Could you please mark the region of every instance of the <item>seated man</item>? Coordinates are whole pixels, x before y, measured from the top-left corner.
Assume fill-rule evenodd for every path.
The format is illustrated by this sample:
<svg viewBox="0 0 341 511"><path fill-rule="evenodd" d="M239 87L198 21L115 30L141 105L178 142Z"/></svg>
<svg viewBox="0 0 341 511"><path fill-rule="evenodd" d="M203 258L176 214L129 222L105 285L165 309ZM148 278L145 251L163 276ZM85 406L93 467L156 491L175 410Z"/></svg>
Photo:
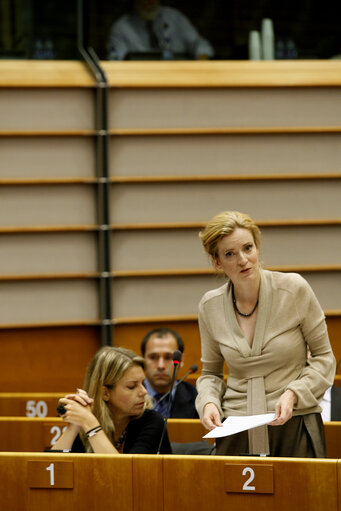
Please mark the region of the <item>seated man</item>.
<svg viewBox="0 0 341 511"><path fill-rule="evenodd" d="M184 351L184 344L182 339L179 334L168 328L162 327L153 330L146 334L141 344L141 352L145 360L145 372L146 376L145 385L149 394L155 401L155 409L165 417L169 397L161 398L170 390L174 366L172 356L175 350L179 350L182 354ZM195 406L195 399L197 395L196 388L190 383L183 381L178 384L176 382L173 389L171 400L169 417L174 418L199 418Z"/></svg>
<svg viewBox="0 0 341 511"><path fill-rule="evenodd" d="M110 31L108 46L108 60L122 60L130 56L130 54L159 53L162 59L173 59L178 54L183 54L187 58L200 59L211 58L215 53L209 42L202 37L188 19L176 9L159 5L159 0L133 0L131 11L120 18L114 23Z"/></svg>
<svg viewBox="0 0 341 511"><path fill-rule="evenodd" d="M145 370L146 378L144 383L149 395L155 400L154 408L165 417L167 410L169 396L164 395L170 390L174 366L172 356L175 350L179 350L182 354L184 351L184 344L182 338L177 332L165 327L161 327L150 331L143 339L141 345L141 352L145 360ZM180 382L176 380L172 393L169 415L170 418L198 418L198 414L195 407L195 400L197 393L196 388L191 384L184 381ZM205 440L198 442L171 442L171 445L173 454L188 454L197 455L214 454L216 448Z"/></svg>

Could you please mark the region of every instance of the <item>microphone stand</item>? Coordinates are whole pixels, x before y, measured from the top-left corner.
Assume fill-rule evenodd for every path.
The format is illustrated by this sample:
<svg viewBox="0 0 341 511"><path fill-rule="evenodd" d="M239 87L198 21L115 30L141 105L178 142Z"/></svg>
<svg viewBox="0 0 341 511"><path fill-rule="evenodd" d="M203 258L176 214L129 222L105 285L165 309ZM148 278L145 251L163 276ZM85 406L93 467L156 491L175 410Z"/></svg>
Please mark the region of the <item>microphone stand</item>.
<svg viewBox="0 0 341 511"><path fill-rule="evenodd" d="M173 354L173 361L174 365L173 370L171 385L169 393L170 395L172 391L174 386L175 376L176 370L181 360L181 352L177 349ZM165 419L163 429L158 448L157 453L158 454L160 454L160 451L165 433L167 428L167 424L170 408L171 400L171 396L169 397L168 404Z"/></svg>

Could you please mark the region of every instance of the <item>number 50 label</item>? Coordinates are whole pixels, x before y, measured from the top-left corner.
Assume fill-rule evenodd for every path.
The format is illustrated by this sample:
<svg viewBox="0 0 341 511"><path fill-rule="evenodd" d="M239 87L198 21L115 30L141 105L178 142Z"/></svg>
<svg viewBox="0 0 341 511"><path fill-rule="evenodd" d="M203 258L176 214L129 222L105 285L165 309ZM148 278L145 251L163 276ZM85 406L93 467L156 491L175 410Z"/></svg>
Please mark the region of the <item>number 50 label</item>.
<svg viewBox="0 0 341 511"><path fill-rule="evenodd" d="M274 493L273 474L273 465L269 464L254 464L250 465L240 464L225 464L224 469L225 491L230 492L246 493L250 494L255 493L266 493L270 494Z"/></svg>

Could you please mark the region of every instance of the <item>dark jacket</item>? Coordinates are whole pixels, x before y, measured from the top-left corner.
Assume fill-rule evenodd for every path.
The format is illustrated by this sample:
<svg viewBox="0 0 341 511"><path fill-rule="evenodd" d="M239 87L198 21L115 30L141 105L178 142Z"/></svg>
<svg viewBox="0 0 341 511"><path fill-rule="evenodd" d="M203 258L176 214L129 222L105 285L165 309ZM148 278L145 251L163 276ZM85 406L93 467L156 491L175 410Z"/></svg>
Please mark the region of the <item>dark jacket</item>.
<svg viewBox="0 0 341 511"><path fill-rule="evenodd" d="M195 407L195 399L197 395L197 391L195 387L191 384L186 382L180 382L176 389L174 400L170 416L170 418L178 418L195 419L199 418L198 414Z"/></svg>
<svg viewBox="0 0 341 511"><path fill-rule="evenodd" d="M331 389L331 421L341 421L341 387L339 387L335 385L333 385Z"/></svg>

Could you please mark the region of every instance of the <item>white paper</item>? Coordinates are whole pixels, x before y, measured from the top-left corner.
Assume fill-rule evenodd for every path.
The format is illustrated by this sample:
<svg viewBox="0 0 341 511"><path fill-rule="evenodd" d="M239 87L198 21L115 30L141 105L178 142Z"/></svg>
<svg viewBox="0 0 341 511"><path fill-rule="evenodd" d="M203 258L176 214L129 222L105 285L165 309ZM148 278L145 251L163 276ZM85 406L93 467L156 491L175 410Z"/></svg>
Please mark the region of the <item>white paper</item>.
<svg viewBox="0 0 341 511"><path fill-rule="evenodd" d="M269 413L265 414L256 415L248 416L229 416L223 423L223 425L215 428L202 437L205 438L219 438L227 436L243 431L254 428L260 426L268 424L273 421L275 417L275 413Z"/></svg>

